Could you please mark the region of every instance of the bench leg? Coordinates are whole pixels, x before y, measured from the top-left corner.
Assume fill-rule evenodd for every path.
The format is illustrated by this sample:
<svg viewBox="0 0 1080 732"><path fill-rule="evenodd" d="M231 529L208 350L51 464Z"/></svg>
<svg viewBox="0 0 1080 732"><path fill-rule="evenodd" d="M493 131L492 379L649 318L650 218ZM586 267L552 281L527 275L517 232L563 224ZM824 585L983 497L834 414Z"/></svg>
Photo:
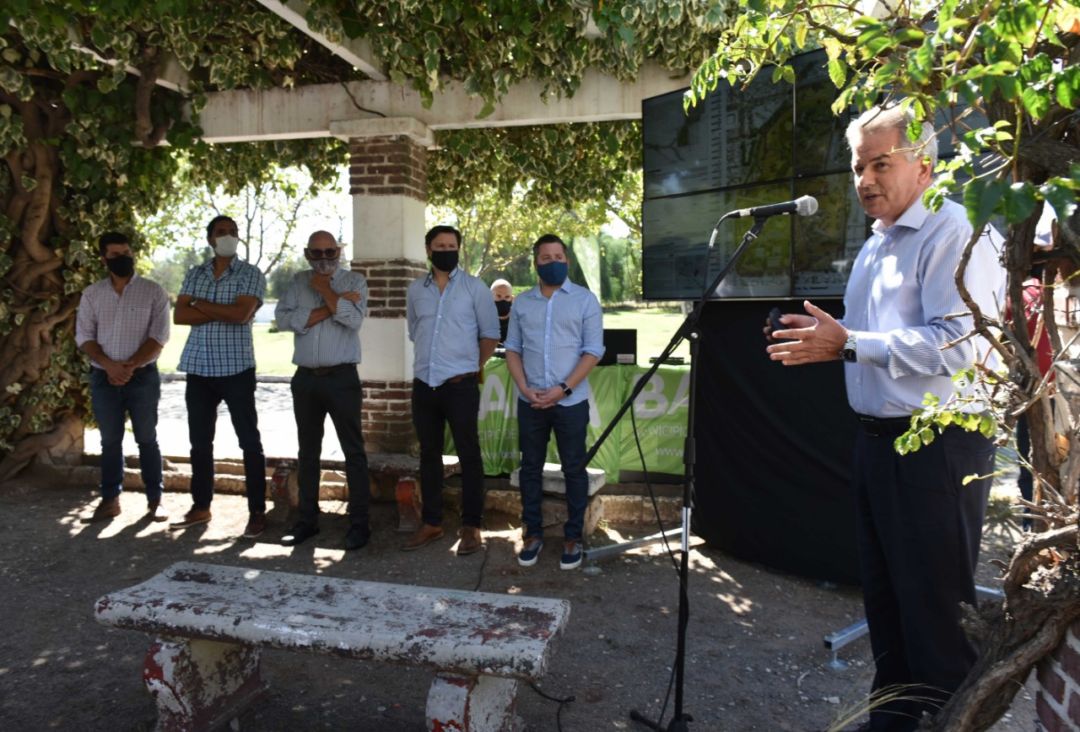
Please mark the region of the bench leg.
<svg viewBox="0 0 1080 732"><path fill-rule="evenodd" d="M412 477L400 477L396 485L395 494L398 510L399 523L397 529L398 533L414 533L421 525L419 487L416 479Z"/></svg>
<svg viewBox="0 0 1080 732"><path fill-rule="evenodd" d="M260 676L259 650L250 646L202 640L158 639L151 644L145 659L143 675L144 684L155 699L159 714L157 728L160 732L211 730L225 725L236 716L266 688Z"/></svg>
<svg viewBox="0 0 1080 732"><path fill-rule="evenodd" d="M470 676L446 673L439 673L433 682L428 695L426 709L427 731L432 732L507 732L520 729L520 724L514 713L518 680L484 675Z"/></svg>

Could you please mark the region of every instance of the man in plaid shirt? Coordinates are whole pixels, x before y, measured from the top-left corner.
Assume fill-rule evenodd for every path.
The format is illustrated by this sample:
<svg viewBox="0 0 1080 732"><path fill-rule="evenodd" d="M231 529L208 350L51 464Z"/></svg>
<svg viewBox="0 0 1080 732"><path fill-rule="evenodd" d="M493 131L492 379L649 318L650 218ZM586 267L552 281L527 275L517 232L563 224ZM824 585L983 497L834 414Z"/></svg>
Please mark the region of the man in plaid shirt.
<svg viewBox="0 0 1080 732"><path fill-rule="evenodd" d="M265 530L265 462L255 406L255 365L251 322L266 293L265 277L259 269L237 257L238 229L235 221L225 216L217 216L207 225L207 239L215 254L213 259L188 271L176 303L174 323L192 326L179 363L179 370L187 373L186 391L192 471L191 488L193 505L181 521L171 524L176 529L210 521L214 478L213 445L218 407L223 400L228 408L243 454L249 518L243 537L254 538Z"/></svg>
<svg viewBox="0 0 1080 732"><path fill-rule="evenodd" d="M91 359L90 384L92 409L101 432L101 500L89 521L109 520L121 512L119 497L124 475L123 443L125 416L130 415L134 435L139 451L141 472L148 502L148 515L155 521L165 521L167 517L161 505L163 487L161 454L156 435L160 382L156 361L169 336L169 298L161 286L135 274L133 256L127 235L111 231L99 238L99 252L110 276L91 285L83 292L77 313L76 344Z"/></svg>

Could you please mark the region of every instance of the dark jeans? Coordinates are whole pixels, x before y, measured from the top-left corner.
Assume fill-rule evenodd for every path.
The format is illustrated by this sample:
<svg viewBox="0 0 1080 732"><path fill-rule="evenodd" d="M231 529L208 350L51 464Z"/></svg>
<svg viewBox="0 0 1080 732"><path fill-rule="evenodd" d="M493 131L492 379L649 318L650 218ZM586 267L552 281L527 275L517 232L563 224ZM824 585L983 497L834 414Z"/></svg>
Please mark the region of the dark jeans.
<svg viewBox="0 0 1080 732"><path fill-rule="evenodd" d="M985 478L962 485L965 475L990 475L994 460L994 445L982 435L950 426L930 444L903 457L894 452L893 441L899 432L875 437L860 429L856 442L854 472L857 537L865 608L876 667L873 690L902 684L901 699L871 711L873 730L913 731L923 710L933 713L954 692L966 676L977 655L960 628L960 602L975 604L974 576L991 479Z"/></svg>
<svg viewBox="0 0 1080 732"><path fill-rule="evenodd" d="M290 382L298 437L298 471L300 520L312 527L318 526L319 514L318 499L321 469L321 453L326 415L330 416L345 456L347 485L349 492L348 507L351 525L368 529L370 493L368 465L361 428L362 386L355 364L343 364L328 371L298 368Z"/></svg>
<svg viewBox="0 0 1080 732"><path fill-rule="evenodd" d="M455 383L445 382L438 387L432 388L419 379L414 379L412 397L412 418L420 445L420 470L422 501L422 520L428 525L441 526L443 514L443 465L442 460L446 424L449 424L462 472L462 525L480 529L484 500L483 466L478 434L479 390L477 376L468 376Z"/></svg>
<svg viewBox="0 0 1080 732"><path fill-rule="evenodd" d="M195 508L208 509L213 497L214 470L213 443L216 430L217 410L223 400L226 405L243 454L246 490L249 512L253 514L265 512L266 487L265 460L259 431L255 400L256 381L254 367L237 374L223 377L205 377L191 374L187 375L185 398L187 406L192 469L191 490Z"/></svg>
<svg viewBox="0 0 1080 732"><path fill-rule="evenodd" d="M569 407L557 406L546 409L535 409L523 400L518 400L519 445L521 450L520 485L522 505L522 519L526 537L542 537L542 474L550 435L553 430L565 480L568 518L564 526L564 539L581 541L585 514L588 502L588 480L585 461L586 449L586 432L589 416L589 406L587 401Z"/></svg>
<svg viewBox="0 0 1080 732"><path fill-rule="evenodd" d="M101 494L104 499L116 498L121 492L124 473L124 461L122 450L126 415L130 415L134 435L139 451L141 473L148 501L159 501L163 490L162 475L162 458L156 434L160 393L160 376L155 364L150 364L136 370L128 383L121 386L110 385L105 370L91 368L90 381L92 409L101 433Z"/></svg>

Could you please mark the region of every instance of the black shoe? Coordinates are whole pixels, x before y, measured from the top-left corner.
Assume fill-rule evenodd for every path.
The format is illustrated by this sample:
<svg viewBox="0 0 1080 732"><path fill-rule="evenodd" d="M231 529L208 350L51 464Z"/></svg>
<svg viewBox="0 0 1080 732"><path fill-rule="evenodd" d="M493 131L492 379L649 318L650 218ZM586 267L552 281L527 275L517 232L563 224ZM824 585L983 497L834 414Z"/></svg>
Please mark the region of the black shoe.
<svg viewBox="0 0 1080 732"><path fill-rule="evenodd" d="M294 525L292 529L282 537L281 541L282 545L289 546L294 546L300 544L319 533L319 528L316 526L312 526L303 522L299 522Z"/></svg>
<svg viewBox="0 0 1080 732"><path fill-rule="evenodd" d="M356 525L352 525L345 537L344 546L347 551L360 549L368 544L371 534L370 529Z"/></svg>

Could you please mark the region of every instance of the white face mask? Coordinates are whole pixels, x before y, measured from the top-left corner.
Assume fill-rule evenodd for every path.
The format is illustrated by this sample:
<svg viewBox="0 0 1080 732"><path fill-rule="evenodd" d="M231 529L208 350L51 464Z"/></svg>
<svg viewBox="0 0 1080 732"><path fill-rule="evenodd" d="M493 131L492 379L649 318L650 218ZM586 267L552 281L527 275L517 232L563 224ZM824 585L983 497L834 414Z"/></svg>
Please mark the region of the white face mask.
<svg viewBox="0 0 1080 732"><path fill-rule="evenodd" d="M236 237L229 235L221 235L215 238L215 252L217 256L227 257L231 257L236 254L238 246L240 240Z"/></svg>
<svg viewBox="0 0 1080 732"><path fill-rule="evenodd" d="M338 259L330 260L323 259L319 260L308 260L314 272L320 275L331 275L337 270L339 263Z"/></svg>

